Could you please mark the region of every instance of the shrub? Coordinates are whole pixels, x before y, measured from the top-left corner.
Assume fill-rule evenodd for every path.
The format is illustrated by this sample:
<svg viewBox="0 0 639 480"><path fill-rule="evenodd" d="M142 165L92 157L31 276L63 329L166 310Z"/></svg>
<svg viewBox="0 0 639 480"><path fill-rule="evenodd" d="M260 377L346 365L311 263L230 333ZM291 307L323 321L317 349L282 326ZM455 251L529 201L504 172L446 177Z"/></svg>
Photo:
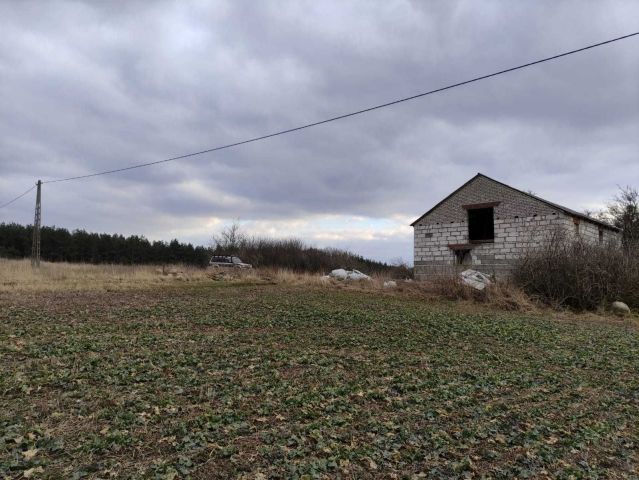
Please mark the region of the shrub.
<svg viewBox="0 0 639 480"><path fill-rule="evenodd" d="M318 248L309 246L299 239L281 239L244 236L232 244L217 243L213 250L214 255L237 255L244 261L256 267L286 269L295 272L309 272L313 273L328 272L336 268L356 269L368 274L384 273L396 278L404 278L413 276L411 270L403 265L393 265L368 259L347 251L331 248Z"/></svg>
<svg viewBox="0 0 639 480"><path fill-rule="evenodd" d="M251 264L255 267L264 268L286 269L293 272L326 273L337 268L356 269L368 274L384 273L394 278L403 278L412 277L412 271L402 260L396 260L393 265L365 258L348 251L332 248L317 248L308 245L300 239L292 238L270 238L250 236L243 233L238 223L233 223L223 229L220 233L213 236L211 246L214 255L236 255L246 262Z"/></svg>
<svg viewBox="0 0 639 480"><path fill-rule="evenodd" d="M580 310L591 310L606 305L615 300L620 300L632 306L639 307L639 252L632 248L622 248L612 243L603 245L585 242L558 231L552 233L539 247L532 249L520 259L513 273L513 280L528 294L554 306L574 308Z"/></svg>

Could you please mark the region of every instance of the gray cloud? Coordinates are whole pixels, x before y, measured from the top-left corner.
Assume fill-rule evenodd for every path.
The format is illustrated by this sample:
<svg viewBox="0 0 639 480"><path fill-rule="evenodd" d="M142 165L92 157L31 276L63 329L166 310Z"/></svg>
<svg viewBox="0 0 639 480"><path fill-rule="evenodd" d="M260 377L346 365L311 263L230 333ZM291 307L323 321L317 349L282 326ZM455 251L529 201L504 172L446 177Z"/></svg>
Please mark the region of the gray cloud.
<svg viewBox="0 0 639 480"><path fill-rule="evenodd" d="M51 179L152 161L287 128L433 88L636 30L639 7L635 2L406 2L166 2L7 2L0 5L0 201L22 191L37 178ZM180 221L204 225L211 218L275 221L325 215L413 218L479 171L578 209L600 205L613 195L617 184L639 184L639 65L636 54L639 38L634 39L351 119L172 164L64 184L45 186L45 223L103 231L137 232L158 238L180 236L204 242L204 227L179 229ZM409 257L410 233L374 245L357 238L342 241L385 258ZM31 221L31 201L21 201L0 213L0 221Z"/></svg>

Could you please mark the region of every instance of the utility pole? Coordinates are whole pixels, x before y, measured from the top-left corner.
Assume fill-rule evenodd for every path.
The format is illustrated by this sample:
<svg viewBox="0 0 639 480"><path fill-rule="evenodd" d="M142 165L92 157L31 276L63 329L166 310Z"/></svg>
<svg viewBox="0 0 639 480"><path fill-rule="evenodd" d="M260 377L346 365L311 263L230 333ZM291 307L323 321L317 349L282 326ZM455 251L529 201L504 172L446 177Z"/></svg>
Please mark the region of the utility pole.
<svg viewBox="0 0 639 480"><path fill-rule="evenodd" d="M42 182L38 179L37 186L37 190L34 222L33 227L33 235L32 246L31 263L32 267L40 267L41 239L40 233L41 221L41 188Z"/></svg>

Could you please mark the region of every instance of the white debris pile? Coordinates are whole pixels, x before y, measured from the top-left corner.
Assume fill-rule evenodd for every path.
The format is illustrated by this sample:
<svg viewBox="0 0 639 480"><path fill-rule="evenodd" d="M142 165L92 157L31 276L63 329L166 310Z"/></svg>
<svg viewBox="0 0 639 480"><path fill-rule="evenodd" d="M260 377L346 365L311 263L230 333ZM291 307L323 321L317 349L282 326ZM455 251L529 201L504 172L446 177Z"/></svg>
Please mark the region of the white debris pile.
<svg viewBox="0 0 639 480"><path fill-rule="evenodd" d="M474 288L478 290L484 290L486 286L492 283L490 277L476 270L469 269L460 273L460 276L463 283Z"/></svg>
<svg viewBox="0 0 639 480"><path fill-rule="evenodd" d="M397 283L395 281L391 280L383 282L383 287L386 288L393 288L397 287Z"/></svg>
<svg viewBox="0 0 639 480"><path fill-rule="evenodd" d="M355 281L364 280L371 280L371 277L357 270L336 269L330 272L329 277L339 280Z"/></svg>

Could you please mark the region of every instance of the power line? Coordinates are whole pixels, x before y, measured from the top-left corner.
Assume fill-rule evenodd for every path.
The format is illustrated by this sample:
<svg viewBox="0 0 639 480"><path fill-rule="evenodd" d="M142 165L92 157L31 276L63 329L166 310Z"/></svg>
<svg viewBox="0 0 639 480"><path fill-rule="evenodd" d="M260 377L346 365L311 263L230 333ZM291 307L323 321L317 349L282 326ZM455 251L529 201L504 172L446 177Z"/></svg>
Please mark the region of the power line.
<svg viewBox="0 0 639 480"><path fill-rule="evenodd" d="M13 203L19 199L26 195L34 189L36 188L36 185L34 185L23 193L19 195L11 200L1 205L0 204L0 208L3 208Z"/></svg>
<svg viewBox="0 0 639 480"><path fill-rule="evenodd" d="M183 159L259 141L332 122L416 99L493 77L557 59L639 35L639 32L633 33L590 45L506 69L421 93L338 116L292 128L248 139L187 154L156 161L132 165L127 167L103 171L95 173L45 181L44 183L56 183L82 179L136 169ZM15 198L1 205L0 208L4 208L24 196L36 187L32 187Z"/></svg>
<svg viewBox="0 0 639 480"><path fill-rule="evenodd" d="M601 46L639 35L639 31L624 36L618 37L594 44L506 69L421 93L338 116L292 128L244 140L191 153L156 161L132 165L127 167L103 171L95 173L45 181L41 183L55 183L82 179L136 169L183 159L255 142L336 121L416 99L447 90L479 81L539 64Z"/></svg>

